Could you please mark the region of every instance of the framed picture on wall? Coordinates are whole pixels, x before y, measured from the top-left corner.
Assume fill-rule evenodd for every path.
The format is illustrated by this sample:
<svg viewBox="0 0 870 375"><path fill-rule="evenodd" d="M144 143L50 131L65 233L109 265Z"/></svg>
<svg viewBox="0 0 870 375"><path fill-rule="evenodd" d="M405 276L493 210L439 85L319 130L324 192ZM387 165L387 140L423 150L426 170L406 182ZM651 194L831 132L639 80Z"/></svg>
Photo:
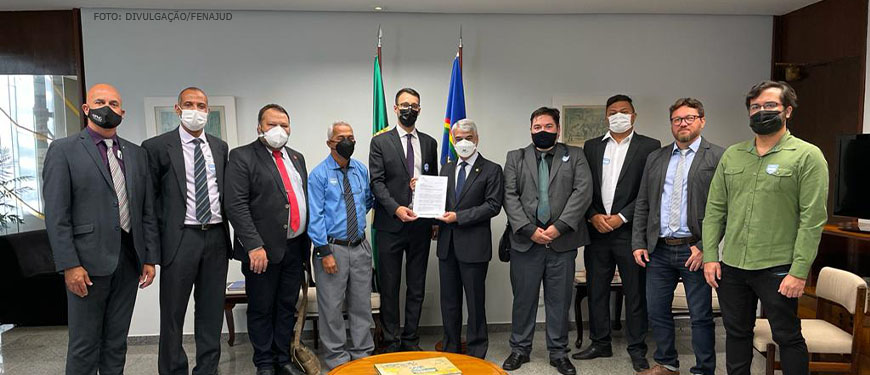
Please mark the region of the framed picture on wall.
<svg viewBox="0 0 870 375"><path fill-rule="evenodd" d="M575 146L582 146L586 140L602 136L606 133L608 128L605 117L605 107L603 104L607 98L595 98L561 97L558 96L553 98L553 106L561 111L561 139L563 143Z"/></svg>
<svg viewBox="0 0 870 375"><path fill-rule="evenodd" d="M206 133L224 140L230 148L238 146L235 101L234 96L214 96L208 98L209 104L209 114L205 129ZM176 97L146 97L144 100L147 138L149 138L172 130L179 126L179 118L174 109L177 99Z"/></svg>

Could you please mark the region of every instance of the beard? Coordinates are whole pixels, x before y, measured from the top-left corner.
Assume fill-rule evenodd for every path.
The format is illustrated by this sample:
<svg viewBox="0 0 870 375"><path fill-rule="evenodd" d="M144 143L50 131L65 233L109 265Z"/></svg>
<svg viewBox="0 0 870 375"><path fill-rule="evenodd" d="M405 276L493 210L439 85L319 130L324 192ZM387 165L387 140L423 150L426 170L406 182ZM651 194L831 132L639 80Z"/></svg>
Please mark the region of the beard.
<svg viewBox="0 0 870 375"><path fill-rule="evenodd" d="M698 132L692 131L691 130L687 132L683 132L677 131L674 135L675 139L680 142L688 142L696 138L700 133L698 130Z"/></svg>

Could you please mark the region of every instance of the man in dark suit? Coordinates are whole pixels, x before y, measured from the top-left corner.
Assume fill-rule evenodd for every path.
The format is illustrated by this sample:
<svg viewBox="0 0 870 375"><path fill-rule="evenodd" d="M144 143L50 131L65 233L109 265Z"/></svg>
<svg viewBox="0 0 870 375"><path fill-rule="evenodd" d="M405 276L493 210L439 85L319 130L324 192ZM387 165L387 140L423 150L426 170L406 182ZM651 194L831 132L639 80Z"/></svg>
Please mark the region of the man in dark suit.
<svg viewBox="0 0 870 375"><path fill-rule="evenodd" d="M385 352L406 351L419 351L419 336L417 332L425 291L425 282L433 224L432 219L419 219L411 208L411 180L421 175L437 175L437 143L433 138L417 130L415 125L420 109L420 94L410 88L402 88L396 95L394 109L400 124L394 129L376 136L371 140L369 162L371 177L371 188L375 198L375 211L373 224L378 255L377 267L381 302L381 316L383 323ZM406 280L405 318L404 331L399 332L400 315L399 296L403 257L408 257L405 264Z"/></svg>
<svg viewBox="0 0 870 375"><path fill-rule="evenodd" d="M511 372L530 360L539 295L543 283L546 313L546 334L550 363L561 375L575 375L577 370L567 357L568 347L569 310L571 304L577 247L589 244L589 235L582 221L592 199L592 180L587 162L582 149L556 142L559 134L559 111L553 108L541 107L532 113L530 130L533 144L508 153L505 168L505 192L504 207L511 229L510 274L513 294L512 329L510 340L511 353L501 367Z"/></svg>
<svg viewBox="0 0 870 375"><path fill-rule="evenodd" d="M712 315L712 292L704 277L702 269L703 258L701 230L710 182L724 149L700 137L705 124L703 103L693 98L680 98L670 107L671 131L676 141L651 153L647 160L636 201L632 237L633 256L637 264L646 268L646 297L649 319L657 349L653 358L658 364L640 374L647 375L679 375L679 363L676 349L672 305L674 290L680 278L684 284L692 325L692 344L697 363L690 370L692 374L711 375L715 373L714 326Z"/></svg>
<svg viewBox="0 0 870 375"><path fill-rule="evenodd" d="M258 116L259 139L231 151L226 172L226 213L235 231L234 258L242 262L242 269L246 282L246 292L249 300L247 314L249 335L254 351L253 359L258 375L272 375L276 370L282 374L292 374L297 372L290 362L289 346L293 336L294 314L304 271L304 263L309 259L310 241L307 234L307 172L303 155L286 146L290 131L290 116L284 108L276 104L269 104L260 109Z"/></svg>
<svg viewBox="0 0 870 375"><path fill-rule="evenodd" d="M647 322L644 298L644 271L633 261L631 240L635 203L647 156L661 146L659 141L636 133L633 128L637 116L630 97L623 95L615 95L607 100L605 108L610 131L602 137L596 137L585 142L584 151L591 167L594 184L594 198L586 214L592 239L584 254L589 293L590 336L592 343L585 351L574 354L573 358L583 360L612 356L610 328L610 285L618 265L625 295L628 350L635 371L642 371L650 367L646 358L647 347L645 341Z"/></svg>
<svg viewBox="0 0 870 375"><path fill-rule="evenodd" d="M441 175L448 178L448 188L445 207L447 212L439 218L441 222L438 237L437 255L439 260L441 314L444 328L443 350L459 354L461 348L462 306L463 289L467 302L468 318L467 341L467 354L484 359L488 348L488 341L485 306L485 281L489 262L492 256L492 240L490 220L500 212L504 194L504 180L501 167L483 157L478 151L479 138L476 125L472 120L464 119L456 122L451 129L459 160L450 161L441 169Z"/></svg>
<svg viewBox="0 0 870 375"><path fill-rule="evenodd" d="M69 341L66 368L66 374L120 374L124 371L127 337L138 286L144 288L151 284L160 258L159 237L153 203L154 195L148 167L147 153L139 147L117 136L116 129L124 114L120 93L108 84L96 84L87 92L87 104L81 106L88 118L87 127L81 133L52 142L46 155L43 173L43 194L45 202L45 221L57 271L63 272L67 288Z"/></svg>
<svg viewBox="0 0 870 375"><path fill-rule="evenodd" d="M148 153L161 238L160 331L158 370L159 374L189 374L187 356L182 345L183 326L191 290L195 287L195 323L196 361L192 374L213 374L217 372L220 355L220 338L223 321L223 307L230 245L228 225L222 208L225 170L228 151L228 145L218 138L204 132L209 110L207 96L200 88L190 87L180 91L175 109L180 118L180 126L174 130L147 140L141 145Z"/></svg>

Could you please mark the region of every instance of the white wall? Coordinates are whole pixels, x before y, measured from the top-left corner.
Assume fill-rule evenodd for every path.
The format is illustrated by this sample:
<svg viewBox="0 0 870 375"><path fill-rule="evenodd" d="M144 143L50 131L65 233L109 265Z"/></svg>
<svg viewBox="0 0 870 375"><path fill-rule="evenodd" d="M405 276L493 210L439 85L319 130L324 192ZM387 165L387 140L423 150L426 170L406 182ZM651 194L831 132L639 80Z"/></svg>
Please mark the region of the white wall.
<svg viewBox="0 0 870 375"><path fill-rule="evenodd" d="M639 116L637 131L669 142L668 107L679 96L694 96L705 102L708 120L705 135L716 144L727 145L750 137L742 97L749 87L770 74L771 17L737 16L609 15L466 15L365 13L232 12L232 21L123 21L125 10L84 10L83 33L87 85L105 81L116 86L122 94L127 115L119 134L137 143L145 139L143 97L173 96L189 84L201 87L210 95L235 95L241 144L254 140L257 109L269 102L281 103L291 112L293 128L290 145L306 155L310 169L327 155L324 126L341 118L356 126L358 145L356 157L367 161L372 113L372 64L378 24L384 28L384 79L388 103L398 88L409 85L421 91L423 111L417 126L440 141L452 60L455 54L459 25L463 25L466 110L481 128L481 152L495 162L504 163L506 151L529 144L528 116L537 106L552 105L555 97L590 98L581 104L601 104L610 94L625 93L633 96ZM510 323L511 298L507 265L494 260L489 270L487 303L489 323ZM131 335L158 334L158 284L139 293ZM432 251L422 325L440 325L437 265ZM122 21L95 21L94 12L121 12ZM495 243L504 225L503 213L493 221ZM236 309L237 330L245 330L244 309ZM240 279L239 264L231 264L230 279ZM192 315L188 314L187 332L192 331Z"/></svg>

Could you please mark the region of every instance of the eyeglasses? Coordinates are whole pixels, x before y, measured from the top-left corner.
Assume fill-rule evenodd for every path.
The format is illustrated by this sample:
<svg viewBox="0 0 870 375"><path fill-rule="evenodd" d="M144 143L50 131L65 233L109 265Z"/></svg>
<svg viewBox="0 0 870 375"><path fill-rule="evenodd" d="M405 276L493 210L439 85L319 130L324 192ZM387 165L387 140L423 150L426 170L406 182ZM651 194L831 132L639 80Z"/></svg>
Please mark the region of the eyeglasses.
<svg viewBox="0 0 870 375"><path fill-rule="evenodd" d="M420 105L416 104L415 104L402 103L398 105L398 107L400 110L404 110L411 109L415 111L419 111L421 109Z"/></svg>
<svg viewBox="0 0 870 375"><path fill-rule="evenodd" d="M749 111L752 112L756 112L762 109L767 110L774 110L778 108L781 104L776 102L766 102L761 105L757 104L753 104L749 106Z"/></svg>
<svg viewBox="0 0 870 375"><path fill-rule="evenodd" d="M672 125L677 126L681 125L684 120L687 125L689 125L693 124L696 120L703 117L704 116L694 115L686 115L688 116L680 117L674 117L670 119Z"/></svg>

